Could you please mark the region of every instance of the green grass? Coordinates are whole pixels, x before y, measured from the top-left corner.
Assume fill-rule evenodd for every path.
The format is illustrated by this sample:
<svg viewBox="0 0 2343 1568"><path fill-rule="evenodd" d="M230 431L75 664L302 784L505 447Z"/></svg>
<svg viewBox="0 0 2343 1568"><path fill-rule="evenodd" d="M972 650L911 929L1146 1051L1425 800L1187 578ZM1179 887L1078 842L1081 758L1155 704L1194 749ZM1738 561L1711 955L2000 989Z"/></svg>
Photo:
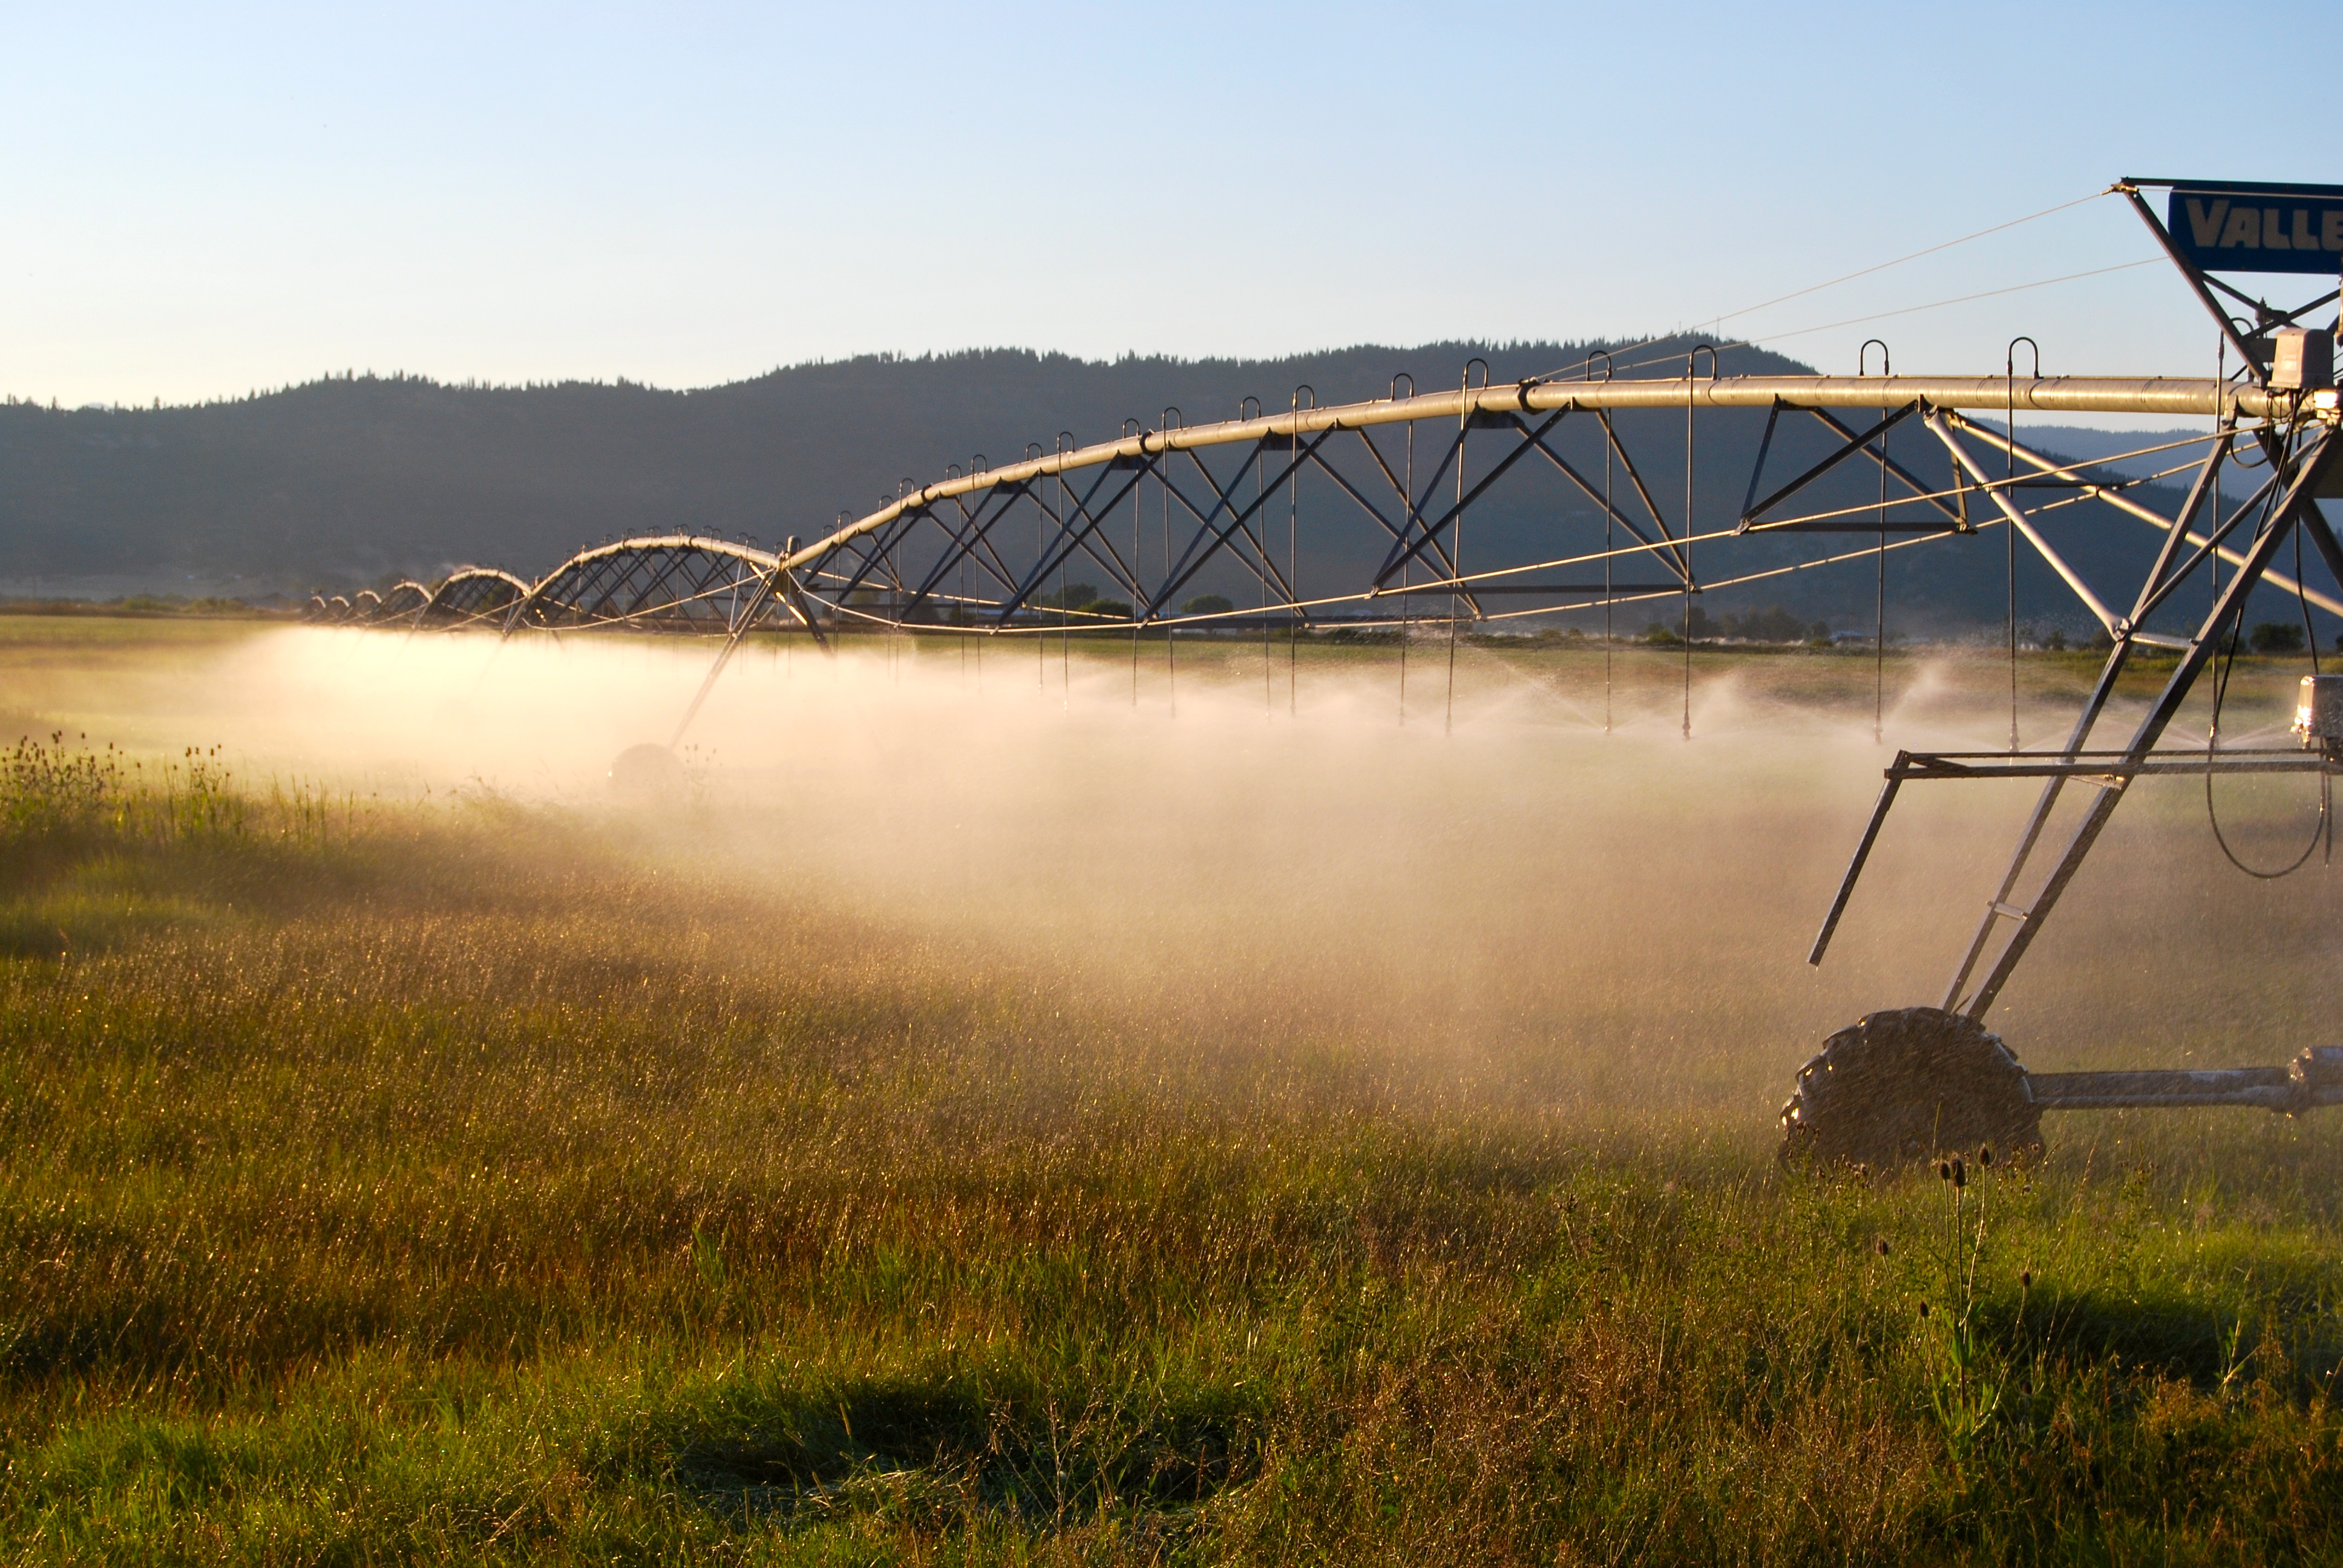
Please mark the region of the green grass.
<svg viewBox="0 0 2343 1568"><path fill-rule="evenodd" d="M483 1561L2305 1562L2343 1558L2343 1148L2328 1124L2233 1113L2122 1119L2073 1132L2046 1171L1979 1171L1960 1194L1929 1176L1884 1187L1783 1178L1762 1115L1710 1097L1683 1107L1541 1093L1503 1070L1456 1073L1331 1015L1234 1030L1246 1001L1140 1010L1002 948L763 889L647 828L474 794L427 807L242 791L206 756L141 768L69 747L20 747L0 780L0 1543L25 1561Z"/></svg>

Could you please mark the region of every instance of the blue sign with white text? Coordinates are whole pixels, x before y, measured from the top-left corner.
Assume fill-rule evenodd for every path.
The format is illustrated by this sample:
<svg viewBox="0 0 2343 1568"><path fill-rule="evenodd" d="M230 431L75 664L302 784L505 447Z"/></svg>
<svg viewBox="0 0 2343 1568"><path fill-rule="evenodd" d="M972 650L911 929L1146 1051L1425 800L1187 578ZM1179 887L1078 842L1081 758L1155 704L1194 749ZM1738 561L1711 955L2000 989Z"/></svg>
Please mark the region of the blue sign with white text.
<svg viewBox="0 0 2343 1568"><path fill-rule="evenodd" d="M2167 206L2167 228L2179 254L2204 270L2311 273L2337 276L2343 267L2343 187L2207 183L2174 186Z"/></svg>

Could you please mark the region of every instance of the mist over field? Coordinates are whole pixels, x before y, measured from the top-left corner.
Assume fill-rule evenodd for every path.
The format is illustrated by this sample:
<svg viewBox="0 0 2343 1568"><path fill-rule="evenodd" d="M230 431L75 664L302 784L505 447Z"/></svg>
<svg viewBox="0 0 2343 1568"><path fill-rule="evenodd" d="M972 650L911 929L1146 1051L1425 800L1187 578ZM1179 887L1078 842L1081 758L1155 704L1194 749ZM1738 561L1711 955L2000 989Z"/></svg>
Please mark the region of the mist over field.
<svg viewBox="0 0 2343 1568"><path fill-rule="evenodd" d="M238 775L394 799L472 791L570 814L618 853L685 867L753 901L831 910L964 949L970 964L1039 965L1139 1016L1205 1017L1234 1044L1339 1039L1530 1103L1593 1094L1626 1111L1697 1108L1762 1133L1791 1071L1824 1034L1873 1008L1936 1001L2034 794L2023 782L1908 788L1825 967L1803 959L1895 749L1992 749L2007 732L2001 666L1976 658L1896 659L1882 743L1874 741L1867 660L1757 658L1703 668L1683 740L1675 661L1633 648L1618 654L1606 735L1601 655L1463 648L1452 698L1443 644L1412 648L1404 725L1396 649L1291 661L1236 638L1140 648L1030 638L865 639L829 658L797 638L748 646L681 739L689 784L673 799L629 799L608 775L625 747L669 739L714 657L709 645L650 638L497 638L273 627L101 658L20 684L21 728L63 725L136 749L213 744ZM2197 780L2144 783L2005 999L1996 1021L2030 1065L2282 1060L2317 1031L2319 996L2343 979L2343 958L2324 937L2337 885L2318 871L2268 884L2229 871L2206 832ZM2298 782L2224 781L2229 828L2266 859L2296 848L2311 794ZM2239 695L2226 743L2270 742L2285 716ZM2063 734L2072 694L2029 691L2026 722L2036 742ZM2118 704L2101 733L2117 733L2137 701ZM2243 940L2254 962L2221 961Z"/></svg>

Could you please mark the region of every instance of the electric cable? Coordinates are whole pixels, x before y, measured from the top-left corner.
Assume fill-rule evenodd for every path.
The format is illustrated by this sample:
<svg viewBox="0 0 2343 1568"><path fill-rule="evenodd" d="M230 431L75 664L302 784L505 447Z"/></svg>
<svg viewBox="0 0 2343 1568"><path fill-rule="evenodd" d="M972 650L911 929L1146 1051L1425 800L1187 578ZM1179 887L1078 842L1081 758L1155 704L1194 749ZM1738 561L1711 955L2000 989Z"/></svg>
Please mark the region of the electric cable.
<svg viewBox="0 0 2343 1568"><path fill-rule="evenodd" d="M2227 642L2217 672L2207 732L2205 796L2209 828L2225 858L2238 870L2258 880L2280 880L2303 868L2325 840L2331 855L2332 826L2332 776L2320 771L2317 817L2305 849L2288 864L2272 870L2248 866L2230 845L2218 820L2213 786L2213 767L2217 752L2218 728L2247 607L2242 598L2229 626ZM2299 581L2301 522L2293 522L2298 578ZM2291 447L2296 431L2290 426L2282 439L2282 447ZM2308 601L2302 605L2305 622L2309 625ZM2275 489L2267 506L2276 506L2278 498ZM2315 668L2315 635L2312 638Z"/></svg>
<svg viewBox="0 0 2343 1568"><path fill-rule="evenodd" d="M2158 264L2166 258L2156 256L2097 268L1795 329L1706 345L1721 351L1757 347L1799 337L1896 317ZM1676 357L1673 352L1620 366L1623 370L1671 362ZM1669 340L1662 337L1634 346L1623 352ZM1552 380L1561 373L1555 372L1532 379L1542 381ZM1690 334L1674 334L1677 338Z"/></svg>
<svg viewBox="0 0 2343 1568"><path fill-rule="evenodd" d="M2115 194L2112 187L2079 197L1944 242L1750 306L1706 318L1712 326L1801 297L2002 232ZM1631 353L1684 334L1674 333L1644 340L1612 352ZM1559 369L1537 379L1548 379L1562 373Z"/></svg>

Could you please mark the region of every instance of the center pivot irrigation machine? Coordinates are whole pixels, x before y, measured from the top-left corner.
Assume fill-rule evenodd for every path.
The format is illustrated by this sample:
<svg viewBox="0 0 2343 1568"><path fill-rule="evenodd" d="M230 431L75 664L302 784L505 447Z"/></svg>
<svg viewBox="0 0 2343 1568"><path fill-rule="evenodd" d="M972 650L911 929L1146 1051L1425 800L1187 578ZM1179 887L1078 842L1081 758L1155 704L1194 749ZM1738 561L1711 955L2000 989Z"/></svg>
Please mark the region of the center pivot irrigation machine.
<svg viewBox="0 0 2343 1568"><path fill-rule="evenodd" d="M1597 609L1636 605L1681 623L1690 737L1690 656L1704 593L1835 568L1875 573L1884 651L1889 559L1920 546L1961 550L1999 528L2008 582L2013 702L2009 748L1991 753L1899 753L1809 957L1819 965L1897 794L1908 782L2038 779L2041 792L1939 1005L1876 1012L1833 1036L1800 1073L1784 1120L1785 1158L1886 1167L1955 1147L2038 1151L2044 1110L2242 1104L2291 1113L2343 1101L2343 1047L2310 1047L2288 1065L2214 1071L2028 1072L1982 1021L2135 779L2157 775L2313 774L2328 837L2330 780L2343 765L2343 676L2305 678L2292 749L2218 749L2217 723L2203 748L2161 744L2186 698L2230 650L2257 589L2343 616L2343 602L2299 580L2305 545L2343 586L2343 552L2318 502L2343 493L2331 326L2304 326L2338 290L2283 309L2239 286L2244 273L2337 275L2343 263L2343 187L2125 178L2106 193L2129 203L2219 329L2220 373L2205 378L2045 377L2030 339L2014 339L2000 377L1894 376L1883 344L1849 377L1771 374L1750 345L1700 343L1640 360L1602 351L1566 369L1496 383L1476 359L1452 391L1422 392L1403 374L1381 398L1322 407L1305 386L1279 415L1248 397L1233 420L1191 426L1176 407L1092 446L1066 435L999 467L980 456L813 540L779 548L674 531L585 549L536 583L488 568L311 607L325 620L520 632L599 628L706 633L724 640L669 746L678 743L743 638L762 627L803 630L827 649L853 633L962 638L976 647L1128 638L1136 700L1142 656L1174 678L1181 636L1261 637L1268 700L1299 678L1292 650L1303 637L1373 628L1396 632L1403 718L1409 647L1444 638L1449 693L1461 628ZM2110 650L2062 745L2021 750L2014 693L2020 540L2102 628ZM2044 457L2018 440L2020 417L2109 414L2205 421L2206 434L2110 458L2169 457L2146 475ZM2094 744L2119 678L2142 648L2175 659L2158 694L2118 744ZM1700 497L1701 460L1749 466L1737 516ZM1069 590L1075 569L1111 585L1082 600Z"/></svg>

